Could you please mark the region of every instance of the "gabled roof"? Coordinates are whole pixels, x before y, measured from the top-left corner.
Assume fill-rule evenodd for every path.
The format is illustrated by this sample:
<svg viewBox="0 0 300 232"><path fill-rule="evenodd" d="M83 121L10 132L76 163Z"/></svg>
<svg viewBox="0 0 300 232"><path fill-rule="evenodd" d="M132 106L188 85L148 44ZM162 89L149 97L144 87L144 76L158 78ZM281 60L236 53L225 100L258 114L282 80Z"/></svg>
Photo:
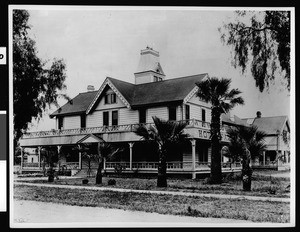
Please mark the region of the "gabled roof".
<svg viewBox="0 0 300 232"><path fill-rule="evenodd" d="M221 118L222 123L229 125L238 126L249 126L249 124L245 121L241 119L235 115L234 115L232 119L229 114L223 114L222 113Z"/></svg>
<svg viewBox="0 0 300 232"><path fill-rule="evenodd" d="M273 117L266 117L256 118L252 118L242 119L245 121L253 121L252 125L253 125L257 126L259 130L265 131L268 135L273 135L278 133L279 132L281 133L284 127L284 126L286 122L289 128L288 116L275 116Z"/></svg>
<svg viewBox="0 0 300 232"><path fill-rule="evenodd" d="M207 76L206 72L205 74L201 74L166 80L164 81L154 82L136 85L123 81L114 78L108 77L106 79L98 91L82 93L78 95L72 100L74 104L67 103L62 107L60 112L56 111L50 116L53 117L59 115L76 114L84 112L88 113L94 108L98 101L100 97L102 92L107 85L112 86L114 91L118 92L118 96L123 99L125 103L130 105L131 108L136 108L146 106L162 105L167 103L183 101L187 97L191 91L195 90L196 85L195 84L203 80Z"/></svg>
<svg viewBox="0 0 300 232"><path fill-rule="evenodd" d="M136 85L135 84L134 95L133 100L131 104L133 108L138 107L157 104L160 104L168 102L182 101L195 87L197 82L204 80L202 79L208 75L206 74L200 74L198 75L188 76L186 77L176 78L158 82L154 82Z"/></svg>
<svg viewBox="0 0 300 232"><path fill-rule="evenodd" d="M85 113L89 104L94 98L97 92L98 91L91 91L89 92L79 93L77 96L50 115L51 118L55 116L61 115L61 116L65 115L69 115L74 114L72 115L78 114Z"/></svg>

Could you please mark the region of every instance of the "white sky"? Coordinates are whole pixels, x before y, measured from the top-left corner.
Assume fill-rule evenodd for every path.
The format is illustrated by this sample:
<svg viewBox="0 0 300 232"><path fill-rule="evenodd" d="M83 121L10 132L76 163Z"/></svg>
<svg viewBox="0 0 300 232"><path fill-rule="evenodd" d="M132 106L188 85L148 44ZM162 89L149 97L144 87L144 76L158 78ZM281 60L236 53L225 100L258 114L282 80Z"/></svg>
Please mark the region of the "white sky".
<svg viewBox="0 0 300 232"><path fill-rule="evenodd" d="M67 94L71 97L75 97L78 93L86 91L87 85L94 85L97 90L107 76L134 83L134 73L137 68L140 56L140 51L148 45L160 53L160 62L165 73L167 79L203 73L207 73L211 76L232 78L232 88L238 88L243 92L242 96L245 100L245 105L236 107L231 113L241 117L254 117L257 110L261 111L263 116L290 115L290 98L288 92L282 84L272 85L269 92L262 93L255 87L254 80L250 72L242 75L239 69L234 69L231 65L231 59L230 48L222 44L218 30L228 18L234 16L233 11L217 10L200 10L196 8L192 10L166 10L159 8L144 10L139 9L133 10L103 10L103 8L93 8L93 10L85 10L81 8L76 8L72 10L50 10L45 7L40 10L29 10L30 16L29 23L32 27L31 34L35 40L41 59L63 58L67 66ZM33 126L31 130L47 130L55 127L47 115L37 126ZM281 79L280 73L276 78ZM53 112L55 107L48 112Z"/></svg>

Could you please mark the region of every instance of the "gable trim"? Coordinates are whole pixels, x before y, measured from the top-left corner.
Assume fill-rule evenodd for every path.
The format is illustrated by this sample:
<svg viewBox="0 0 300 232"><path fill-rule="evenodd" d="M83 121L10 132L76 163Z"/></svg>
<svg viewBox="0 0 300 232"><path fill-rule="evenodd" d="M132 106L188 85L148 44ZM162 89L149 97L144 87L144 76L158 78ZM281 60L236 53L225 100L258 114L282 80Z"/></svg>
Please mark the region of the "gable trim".
<svg viewBox="0 0 300 232"><path fill-rule="evenodd" d="M77 144L84 143L86 142L83 142L90 138L94 139L96 143L97 142L103 142L103 139L102 139L98 137L93 134L89 134L87 135L78 141L77 140Z"/></svg>
<svg viewBox="0 0 300 232"><path fill-rule="evenodd" d="M108 77L106 79L101 86L93 100L90 104L86 111L86 114L89 114L91 110L99 98L104 89L107 85L113 90L120 99L126 106L129 110L131 108L130 104L128 102L124 97L118 90L111 82Z"/></svg>
<svg viewBox="0 0 300 232"><path fill-rule="evenodd" d="M198 86L195 85L195 86L184 99L183 102L185 104L195 95L199 88L198 87ZM206 74L201 81L203 81L208 78L208 74Z"/></svg>

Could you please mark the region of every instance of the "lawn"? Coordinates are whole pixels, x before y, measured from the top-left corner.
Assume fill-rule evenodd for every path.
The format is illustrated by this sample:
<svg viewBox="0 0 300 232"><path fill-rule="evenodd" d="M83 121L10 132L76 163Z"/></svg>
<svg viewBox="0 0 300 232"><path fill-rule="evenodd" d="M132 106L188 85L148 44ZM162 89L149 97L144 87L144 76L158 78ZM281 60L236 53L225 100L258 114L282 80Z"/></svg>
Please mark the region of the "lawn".
<svg viewBox="0 0 300 232"><path fill-rule="evenodd" d="M156 187L156 178L138 178L117 176L109 177L103 177L103 185L95 185L95 177L72 179L62 179L56 180L51 184L76 185L82 185L82 179L87 179L90 181L84 186L102 186L114 188L137 189L149 190L172 191L194 192L201 193L227 194L238 195L262 196L269 197L280 197L289 198L290 196L289 190L287 187L290 183L290 178L274 177L259 175L259 172L253 174L252 188L252 192L245 192L242 188L242 184L240 176L230 176L224 179L224 183L220 185L212 185L207 183L207 179L197 179L193 180L189 179L184 179L168 178L168 187L164 188L160 188ZM37 180L29 180L28 182L41 183L48 183L47 180ZM108 185L109 179L114 179L117 183L114 185Z"/></svg>
<svg viewBox="0 0 300 232"><path fill-rule="evenodd" d="M51 202L71 205L97 207L114 208L139 211L152 212L163 214L183 215L197 217L210 217L249 220L255 222L265 222L288 223L290 220L289 207L289 203L262 201L255 201L236 199L221 199L202 197L182 196L158 194L154 194L127 192L99 191L95 190L72 189L49 187L25 186L17 185L14 191L14 198L21 200L30 200Z"/></svg>

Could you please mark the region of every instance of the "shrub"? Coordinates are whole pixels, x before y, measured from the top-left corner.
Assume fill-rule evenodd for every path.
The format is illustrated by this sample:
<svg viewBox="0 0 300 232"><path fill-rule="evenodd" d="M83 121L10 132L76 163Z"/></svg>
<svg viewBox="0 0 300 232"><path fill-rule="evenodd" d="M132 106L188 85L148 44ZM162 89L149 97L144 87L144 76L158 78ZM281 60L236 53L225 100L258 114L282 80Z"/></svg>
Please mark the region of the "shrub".
<svg viewBox="0 0 300 232"><path fill-rule="evenodd" d="M114 171L117 175L121 175L123 171L123 166L121 164L117 164L114 169Z"/></svg>
<svg viewBox="0 0 300 232"><path fill-rule="evenodd" d="M108 185L116 185L116 180L114 179L109 179L108 181Z"/></svg>
<svg viewBox="0 0 300 232"><path fill-rule="evenodd" d="M88 184L89 180L87 179L83 179L82 182L82 184Z"/></svg>

